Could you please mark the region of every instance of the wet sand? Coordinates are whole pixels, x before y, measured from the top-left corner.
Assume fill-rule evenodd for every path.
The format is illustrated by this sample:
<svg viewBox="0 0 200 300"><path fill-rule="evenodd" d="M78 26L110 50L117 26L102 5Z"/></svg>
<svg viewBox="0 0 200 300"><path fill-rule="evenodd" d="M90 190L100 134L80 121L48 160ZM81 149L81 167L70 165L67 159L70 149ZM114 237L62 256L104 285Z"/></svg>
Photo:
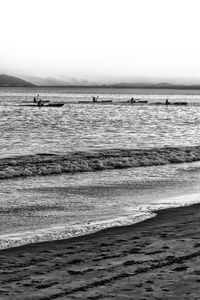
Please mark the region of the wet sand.
<svg viewBox="0 0 200 300"><path fill-rule="evenodd" d="M34 244L0 251L0 299L43 299L125 299L182 299L200 299L200 204L187 207L168 209L159 211L156 217L131 226L109 229L90 235L67 240Z"/></svg>

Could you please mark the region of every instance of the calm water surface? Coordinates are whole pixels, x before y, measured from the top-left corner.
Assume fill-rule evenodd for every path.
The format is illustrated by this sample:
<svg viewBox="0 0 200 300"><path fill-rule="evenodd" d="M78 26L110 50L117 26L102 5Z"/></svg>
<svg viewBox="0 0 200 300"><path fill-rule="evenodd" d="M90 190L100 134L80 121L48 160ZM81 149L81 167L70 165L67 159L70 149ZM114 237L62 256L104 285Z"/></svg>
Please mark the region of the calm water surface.
<svg viewBox="0 0 200 300"><path fill-rule="evenodd" d="M179 95L180 91L150 90L113 89L96 90L86 89L82 90L64 89L44 89L28 88L24 89L20 88L5 88L0 90L0 157L9 157L15 155L39 153L64 153L76 150L87 150L105 148L146 148L162 146L198 145L200 138L200 97L196 91L183 91L185 95ZM132 96L144 100L148 100L150 104L157 102L164 102L167 97L171 101L186 101L190 104L187 106L165 106L143 105L139 106L131 105L123 105L122 101L128 101ZM27 107L21 106L24 104L31 104L33 97L39 91L42 99L54 102L64 102L65 106L58 108L49 108ZM100 99L113 99L113 104L102 105L84 104L78 104L78 101L87 100L91 100L91 95L96 95L100 95Z"/></svg>

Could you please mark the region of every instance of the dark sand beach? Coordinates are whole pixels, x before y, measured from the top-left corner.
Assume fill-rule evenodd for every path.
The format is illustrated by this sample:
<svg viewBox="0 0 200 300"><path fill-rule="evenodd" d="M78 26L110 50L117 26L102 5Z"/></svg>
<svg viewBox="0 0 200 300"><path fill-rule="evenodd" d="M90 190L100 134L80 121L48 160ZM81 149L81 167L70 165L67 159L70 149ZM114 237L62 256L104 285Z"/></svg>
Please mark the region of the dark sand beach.
<svg viewBox="0 0 200 300"><path fill-rule="evenodd" d="M158 212L156 217L131 226L109 229L90 235L66 240L34 244L0 251L0 299L111 299L196 299L200 299L200 204L186 207L162 210Z"/></svg>

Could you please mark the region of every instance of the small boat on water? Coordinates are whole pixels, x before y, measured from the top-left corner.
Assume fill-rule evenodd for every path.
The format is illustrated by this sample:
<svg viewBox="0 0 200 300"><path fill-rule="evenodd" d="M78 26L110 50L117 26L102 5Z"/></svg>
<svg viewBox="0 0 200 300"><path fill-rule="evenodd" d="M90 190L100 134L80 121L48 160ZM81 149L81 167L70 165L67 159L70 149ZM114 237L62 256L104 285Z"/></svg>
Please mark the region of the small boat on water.
<svg viewBox="0 0 200 300"><path fill-rule="evenodd" d="M148 100L137 100L131 101L133 100L129 100L125 103L136 104L147 104L148 102Z"/></svg>
<svg viewBox="0 0 200 300"><path fill-rule="evenodd" d="M50 103L46 104L42 104L40 105L34 104L26 105L22 105L20 106L29 107L35 107L39 108L50 107L60 107L64 106L64 103Z"/></svg>
<svg viewBox="0 0 200 300"><path fill-rule="evenodd" d="M64 103L51 103L47 104L41 106L43 107L60 107L64 106ZM40 107L40 106L39 105L39 107Z"/></svg>
<svg viewBox="0 0 200 300"><path fill-rule="evenodd" d="M84 101L85 100L81 101L78 101L78 104L101 104L112 103L112 100L107 100L93 101L86 101L88 100Z"/></svg>
<svg viewBox="0 0 200 300"><path fill-rule="evenodd" d="M38 96L34 96L33 101L34 104L30 105L24 105L22 106L35 107L60 107L64 105L66 103L50 103L50 101L48 100L43 100L41 99L39 94L36 95Z"/></svg>
<svg viewBox="0 0 200 300"><path fill-rule="evenodd" d="M158 105L173 106L185 106L189 104L186 102L173 102L167 103L157 102L155 103L151 103L151 105Z"/></svg>
<svg viewBox="0 0 200 300"><path fill-rule="evenodd" d="M188 103L186 102L173 102L175 103L171 103L171 105L188 105Z"/></svg>
<svg viewBox="0 0 200 300"><path fill-rule="evenodd" d="M47 107L45 106L50 107L60 107L64 106L64 103L51 103L43 105L43 107Z"/></svg>

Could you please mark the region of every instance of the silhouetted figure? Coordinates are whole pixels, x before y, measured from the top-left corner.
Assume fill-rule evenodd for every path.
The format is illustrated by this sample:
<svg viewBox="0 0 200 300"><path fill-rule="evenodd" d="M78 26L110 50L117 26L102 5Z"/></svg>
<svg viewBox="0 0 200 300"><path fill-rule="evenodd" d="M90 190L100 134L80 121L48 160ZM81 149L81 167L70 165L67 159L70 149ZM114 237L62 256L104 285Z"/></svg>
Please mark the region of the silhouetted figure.
<svg viewBox="0 0 200 300"><path fill-rule="evenodd" d="M94 95L92 98L93 100L93 104L95 101L96 103L99 96L95 97Z"/></svg>
<svg viewBox="0 0 200 300"><path fill-rule="evenodd" d="M165 104L166 105L170 105L170 103L168 99L166 99Z"/></svg>
<svg viewBox="0 0 200 300"><path fill-rule="evenodd" d="M37 102L36 97L34 97L33 102L36 103Z"/></svg>
<svg viewBox="0 0 200 300"><path fill-rule="evenodd" d="M37 103L38 106L43 106L42 100L40 99Z"/></svg>
<svg viewBox="0 0 200 300"><path fill-rule="evenodd" d="M137 101L132 97L130 100L131 103L135 103Z"/></svg>

